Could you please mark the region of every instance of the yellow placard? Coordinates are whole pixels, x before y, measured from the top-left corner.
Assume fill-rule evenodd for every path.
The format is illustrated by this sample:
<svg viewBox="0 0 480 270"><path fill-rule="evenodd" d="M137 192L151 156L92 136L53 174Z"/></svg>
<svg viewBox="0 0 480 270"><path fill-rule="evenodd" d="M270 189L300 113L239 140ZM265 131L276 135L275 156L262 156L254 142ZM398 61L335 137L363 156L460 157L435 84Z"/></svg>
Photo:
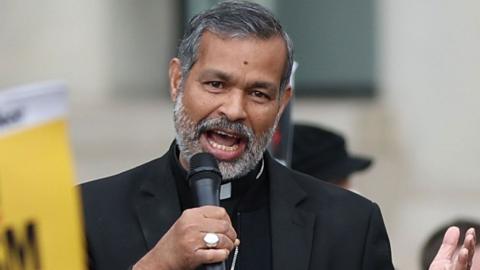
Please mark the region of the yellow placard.
<svg viewBox="0 0 480 270"><path fill-rule="evenodd" d="M74 186L74 178L64 110L65 104L58 104L60 109L51 107L58 103L65 102L65 88L56 84L45 84L38 86L30 86L19 90L16 95L9 91L8 98L1 99L5 92L0 92L0 269L20 270L86 270L85 250L78 192Z"/></svg>

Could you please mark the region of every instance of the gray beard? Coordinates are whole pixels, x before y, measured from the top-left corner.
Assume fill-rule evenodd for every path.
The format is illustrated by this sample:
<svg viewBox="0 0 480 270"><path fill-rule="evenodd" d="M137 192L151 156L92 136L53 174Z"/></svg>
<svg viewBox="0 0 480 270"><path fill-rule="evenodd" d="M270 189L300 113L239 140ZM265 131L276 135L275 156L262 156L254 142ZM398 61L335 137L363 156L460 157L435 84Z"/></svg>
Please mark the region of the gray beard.
<svg viewBox="0 0 480 270"><path fill-rule="evenodd" d="M247 138L248 140L246 148L240 157L232 161L219 161L218 164L223 180L228 180L241 177L252 171L261 159L273 135L279 118L278 115L273 127L262 134L255 136L252 129L241 123L229 121L226 117L209 118L203 119L196 123L192 120L186 112L183 103L183 91L179 91L179 94L176 100L174 110L174 123L176 131L176 140L180 150L180 156L189 163L192 156L196 154L204 151L201 146L199 139L201 134L207 130L216 129L226 129L231 130Z"/></svg>

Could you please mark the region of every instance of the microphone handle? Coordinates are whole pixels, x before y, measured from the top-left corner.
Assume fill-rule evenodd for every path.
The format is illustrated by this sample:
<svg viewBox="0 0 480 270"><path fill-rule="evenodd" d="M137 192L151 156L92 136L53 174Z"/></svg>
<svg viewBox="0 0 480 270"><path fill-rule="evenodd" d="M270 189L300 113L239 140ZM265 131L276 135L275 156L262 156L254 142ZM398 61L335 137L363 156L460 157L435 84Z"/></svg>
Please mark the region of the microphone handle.
<svg viewBox="0 0 480 270"><path fill-rule="evenodd" d="M192 189L196 191L193 198L196 204L200 206L209 205L219 206L219 190L215 188L218 184L216 179L208 178L202 178L191 182ZM217 263L203 265L205 270L226 270L225 261ZM213 194L215 196L210 196Z"/></svg>
<svg viewBox="0 0 480 270"><path fill-rule="evenodd" d="M195 191L193 195L193 199L195 204L199 206L204 206L209 205L218 206L220 205L219 200L220 195L219 194L219 188L217 188L220 184L220 179L205 178L201 178L191 182L191 189Z"/></svg>

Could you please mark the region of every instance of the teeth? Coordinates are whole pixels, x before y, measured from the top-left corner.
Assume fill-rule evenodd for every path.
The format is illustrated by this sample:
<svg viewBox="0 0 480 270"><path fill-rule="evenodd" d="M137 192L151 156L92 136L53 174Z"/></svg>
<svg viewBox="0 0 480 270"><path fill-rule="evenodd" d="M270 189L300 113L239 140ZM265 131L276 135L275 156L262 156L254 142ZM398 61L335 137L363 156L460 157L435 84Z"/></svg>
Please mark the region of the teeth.
<svg viewBox="0 0 480 270"><path fill-rule="evenodd" d="M215 133L225 136L227 136L233 138L239 138L238 136L231 134L225 132L220 130L216 130Z"/></svg>
<svg viewBox="0 0 480 270"><path fill-rule="evenodd" d="M224 151L234 151L238 149L238 145L236 144L232 146L227 146L219 144L211 140L209 140L207 141L211 144L210 145L217 149Z"/></svg>

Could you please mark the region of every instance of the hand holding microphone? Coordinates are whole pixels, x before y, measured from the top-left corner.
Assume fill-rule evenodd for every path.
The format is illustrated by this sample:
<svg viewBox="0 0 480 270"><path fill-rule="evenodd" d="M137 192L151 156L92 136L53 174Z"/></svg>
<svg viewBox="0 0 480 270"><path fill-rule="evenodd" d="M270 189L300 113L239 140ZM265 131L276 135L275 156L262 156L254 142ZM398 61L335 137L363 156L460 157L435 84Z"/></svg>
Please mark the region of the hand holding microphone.
<svg viewBox="0 0 480 270"><path fill-rule="evenodd" d="M195 206L207 206L205 205L219 206L220 189L221 181L221 174L218 168L217 162L211 154L207 153L200 153L193 156L190 161L190 171L188 175L188 180ZM220 241L219 235L214 231L206 233L203 239L207 248L216 248ZM222 262L205 265L205 270L225 270L225 265L223 261Z"/></svg>
<svg viewBox="0 0 480 270"><path fill-rule="evenodd" d="M221 176L215 158L209 154L202 153L194 156L190 161L191 167L188 180L196 207L185 210L182 214L151 250L134 266L133 270L141 270L160 269L164 270L195 269L203 264L207 270L225 270L224 262L238 243L237 235L232 225L228 214L224 208L218 207Z"/></svg>

